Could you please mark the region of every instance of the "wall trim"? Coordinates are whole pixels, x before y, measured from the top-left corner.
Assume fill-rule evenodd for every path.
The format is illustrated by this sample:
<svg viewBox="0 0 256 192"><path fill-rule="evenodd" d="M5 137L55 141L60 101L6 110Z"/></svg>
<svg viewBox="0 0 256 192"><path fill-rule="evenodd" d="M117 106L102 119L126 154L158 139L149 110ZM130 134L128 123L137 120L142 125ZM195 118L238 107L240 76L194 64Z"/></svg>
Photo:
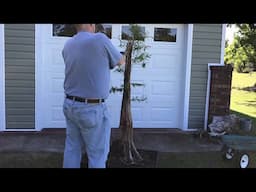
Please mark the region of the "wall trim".
<svg viewBox="0 0 256 192"><path fill-rule="evenodd" d="M190 92L191 74L192 57L192 53L193 35L193 24L188 24L187 37L187 45L186 62L186 66L185 83L185 91L184 106L183 121L182 130L188 130L189 114L189 110Z"/></svg>
<svg viewBox="0 0 256 192"><path fill-rule="evenodd" d="M224 61L225 51L225 47L226 33L226 28L227 24L222 24L222 36L221 45L221 49L220 64L223 65L224 65Z"/></svg>
<svg viewBox="0 0 256 192"><path fill-rule="evenodd" d="M16 128L12 128L10 129L6 129L3 131L8 132L36 132L38 131L33 128L25 129Z"/></svg>
<svg viewBox="0 0 256 192"><path fill-rule="evenodd" d="M6 121L5 96L5 45L4 24L0 24L0 99L0 131L5 131L6 127Z"/></svg>
<svg viewBox="0 0 256 192"><path fill-rule="evenodd" d="M42 96L41 92L43 84L42 83L42 77L44 73L42 65L41 66L43 57L41 56L43 55L42 50L41 35L44 29L42 24L35 24L35 130L37 131L41 131L42 129L42 127L40 127L44 118L41 116L39 116L39 111L43 110L44 106L42 101L44 101L44 99Z"/></svg>
<svg viewBox="0 0 256 192"><path fill-rule="evenodd" d="M210 92L210 88L211 72L210 67L213 66L224 66L224 64L214 63L208 63L208 72L207 87L206 101L205 106L205 115L204 124L204 128L205 132L207 130L208 118L209 102Z"/></svg>

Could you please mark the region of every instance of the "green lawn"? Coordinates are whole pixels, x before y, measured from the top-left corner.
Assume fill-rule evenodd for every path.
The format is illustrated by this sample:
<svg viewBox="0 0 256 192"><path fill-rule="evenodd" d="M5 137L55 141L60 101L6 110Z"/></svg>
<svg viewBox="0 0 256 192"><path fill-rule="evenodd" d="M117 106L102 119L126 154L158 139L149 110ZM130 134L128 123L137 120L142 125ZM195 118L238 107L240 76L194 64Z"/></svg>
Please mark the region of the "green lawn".
<svg viewBox="0 0 256 192"><path fill-rule="evenodd" d="M217 152L174 152L170 153L160 152L158 154L157 163L156 161L156 168L239 168L239 161L235 159L233 160L227 160L223 159L221 152L215 151ZM0 168L62 168L63 153L49 152L0 152ZM250 167L255 169L256 165L256 157L255 152L249 154L251 159L250 160ZM80 168L87 168L85 159ZM112 167L115 168L120 166L117 165ZM154 166L147 168L154 168ZM111 166L108 168L112 168Z"/></svg>
<svg viewBox="0 0 256 192"><path fill-rule="evenodd" d="M233 73L232 80L232 87L237 87L242 88L248 86L253 86L256 82L256 72L250 73L238 73L234 71Z"/></svg>
<svg viewBox="0 0 256 192"><path fill-rule="evenodd" d="M223 157L221 152L192 152L182 153L184 152L176 153L166 153L160 152L158 155L158 160L157 167L160 168L240 168L240 164L239 163L240 159L240 155L236 154L232 160L228 160L224 158ZM248 169L249 168L255 168L256 166L256 161L255 152L251 152L250 154L249 152L250 161Z"/></svg>
<svg viewBox="0 0 256 192"><path fill-rule="evenodd" d="M256 92L250 91L240 90L243 88L247 87L251 87L256 84L256 72L248 74L233 72L232 83L231 102L231 106L230 106L232 114L233 113L235 113L241 116L248 117L252 119L253 121L253 134L256 135Z"/></svg>

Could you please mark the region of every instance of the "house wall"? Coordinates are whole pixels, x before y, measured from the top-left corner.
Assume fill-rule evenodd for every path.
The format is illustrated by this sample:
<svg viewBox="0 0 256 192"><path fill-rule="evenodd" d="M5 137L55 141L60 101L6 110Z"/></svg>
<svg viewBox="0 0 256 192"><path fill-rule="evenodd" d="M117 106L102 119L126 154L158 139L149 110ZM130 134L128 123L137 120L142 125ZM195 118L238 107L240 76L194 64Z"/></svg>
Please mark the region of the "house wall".
<svg viewBox="0 0 256 192"><path fill-rule="evenodd" d="M19 129L35 128L35 24L5 24L5 46L6 54L5 52L6 73L6 124L7 128L12 129L21 128ZM207 85L208 63L219 63L220 61L222 29L222 24L194 24L193 39L192 54L191 83L189 113L189 128L203 128L204 123L205 101Z"/></svg>
<svg viewBox="0 0 256 192"><path fill-rule="evenodd" d="M6 88L5 92L6 110L6 129L26 129L35 128L35 61L35 24L5 24L5 80Z"/></svg>
<svg viewBox="0 0 256 192"><path fill-rule="evenodd" d="M222 29L222 24L194 24L193 38L192 55L191 78L190 89L189 122L188 127L193 129L202 128L204 127L205 105L206 99L207 82L208 74L208 63L220 63L221 51Z"/></svg>

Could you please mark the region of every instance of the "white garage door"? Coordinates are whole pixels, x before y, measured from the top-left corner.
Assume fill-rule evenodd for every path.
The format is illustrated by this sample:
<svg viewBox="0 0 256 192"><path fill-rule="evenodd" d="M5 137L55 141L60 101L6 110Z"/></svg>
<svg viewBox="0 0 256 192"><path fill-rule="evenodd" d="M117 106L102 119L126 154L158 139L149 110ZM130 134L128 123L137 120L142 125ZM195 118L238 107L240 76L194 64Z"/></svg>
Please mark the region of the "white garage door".
<svg viewBox="0 0 256 192"><path fill-rule="evenodd" d="M151 55L150 60L144 69L138 65L134 65L132 71L132 81L145 84L145 87L140 87L132 88L132 95L139 97L147 97L146 101L140 102L136 101L132 102L132 111L134 127L139 128L180 128L182 123L183 113L185 73L185 55L186 51L184 50L185 36L184 25L172 24L147 24L141 25L146 32L148 37L145 40L146 44L150 46L148 50ZM44 128L61 128L65 127L64 117L62 111L62 105L64 98L63 82L64 76L64 63L61 55L61 51L65 42L69 37L64 36L70 33L69 27L63 28L59 25L45 25L37 25L36 42L37 46L36 51L37 64L36 65L36 78L37 84L36 93L37 104L36 119L37 127ZM119 123L122 93L115 93L110 95L107 101L112 117L112 127L118 127ZM126 31L126 25L113 24L115 25L108 25L112 41L117 48L122 50L119 46L119 40ZM112 71L111 82L112 86L118 86L122 84L123 76L119 72Z"/></svg>

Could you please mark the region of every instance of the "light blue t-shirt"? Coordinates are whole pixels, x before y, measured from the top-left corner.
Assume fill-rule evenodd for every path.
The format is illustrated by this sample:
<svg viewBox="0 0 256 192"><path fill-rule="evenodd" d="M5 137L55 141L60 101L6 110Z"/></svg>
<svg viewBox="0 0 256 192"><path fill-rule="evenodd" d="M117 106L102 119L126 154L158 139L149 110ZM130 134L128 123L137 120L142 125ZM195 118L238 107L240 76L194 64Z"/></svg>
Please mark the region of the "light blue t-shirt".
<svg viewBox="0 0 256 192"><path fill-rule="evenodd" d="M62 54L65 64L65 75L64 86L65 94L86 98L98 98L105 99L109 96L110 84L110 69L114 68L118 63L122 56L120 52L115 48L109 38L105 34L101 33L79 32L69 40L66 43L63 49Z"/></svg>

